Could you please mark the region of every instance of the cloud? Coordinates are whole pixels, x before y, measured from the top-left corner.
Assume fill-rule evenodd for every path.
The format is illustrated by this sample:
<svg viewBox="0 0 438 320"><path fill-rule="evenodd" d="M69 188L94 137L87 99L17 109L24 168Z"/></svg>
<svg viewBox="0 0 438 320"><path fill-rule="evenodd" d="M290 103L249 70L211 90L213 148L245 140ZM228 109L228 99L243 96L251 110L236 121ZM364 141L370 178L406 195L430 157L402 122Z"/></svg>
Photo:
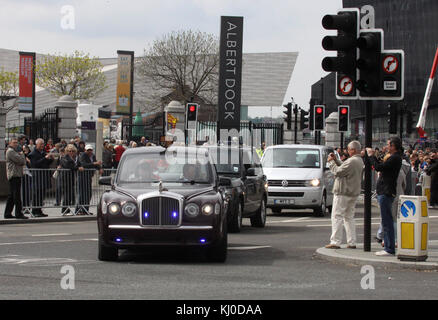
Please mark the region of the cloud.
<svg viewBox="0 0 438 320"><path fill-rule="evenodd" d="M310 86L325 74L320 65L325 53L321 46L322 37L329 33L320 26L323 14L334 13L342 6L342 0L314 0L305 2L296 0L151 0L144 1L136 0L67 0L63 1L47 0L2 0L2 9L0 13L0 27L2 31L2 47L16 50L35 51L39 53L70 53L76 50L87 52L94 56L107 57L114 57L117 50L133 50L140 56L149 43L165 34L175 30L188 29L198 30L219 35L220 15L244 16L244 52L299 52L299 56L286 98L293 96L296 102L303 106L307 106L310 98ZM62 16L61 9L63 5L70 5L74 8L75 30L62 30L61 25Z"/></svg>

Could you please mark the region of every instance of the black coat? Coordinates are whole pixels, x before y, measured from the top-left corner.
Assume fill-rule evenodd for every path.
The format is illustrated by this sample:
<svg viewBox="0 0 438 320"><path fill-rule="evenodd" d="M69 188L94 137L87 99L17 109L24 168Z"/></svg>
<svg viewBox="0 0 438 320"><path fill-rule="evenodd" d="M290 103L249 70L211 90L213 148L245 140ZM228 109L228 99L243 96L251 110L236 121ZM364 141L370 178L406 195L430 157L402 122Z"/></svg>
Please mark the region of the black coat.
<svg viewBox="0 0 438 320"><path fill-rule="evenodd" d="M31 172L33 180L34 191L43 189L51 187L51 172L48 170L36 170ZM31 163L30 167L33 169L49 169L50 164L52 163L53 159L46 159L46 152L44 151L40 152L36 149L27 156L30 158Z"/></svg>
<svg viewBox="0 0 438 320"><path fill-rule="evenodd" d="M374 156L368 158L376 171L381 172L381 174L377 182L376 191L378 195L385 195L395 197L396 193L397 181L402 162L401 153L395 153L388 158L385 162L381 162Z"/></svg>
<svg viewBox="0 0 438 320"><path fill-rule="evenodd" d="M98 170L102 168L98 165L94 165L94 162L98 162L97 161L95 156L94 153L91 160L90 158L86 152L85 152L80 155L78 163L78 167L82 167L86 169L85 171L81 172L79 172L79 177L86 177L90 178L94 175L94 171L90 169L94 169Z"/></svg>
<svg viewBox="0 0 438 320"><path fill-rule="evenodd" d="M28 156L31 162L31 168L48 169L53 160L54 159L47 159L45 158L47 154L45 151L39 152L39 151L35 149L35 150L31 152Z"/></svg>

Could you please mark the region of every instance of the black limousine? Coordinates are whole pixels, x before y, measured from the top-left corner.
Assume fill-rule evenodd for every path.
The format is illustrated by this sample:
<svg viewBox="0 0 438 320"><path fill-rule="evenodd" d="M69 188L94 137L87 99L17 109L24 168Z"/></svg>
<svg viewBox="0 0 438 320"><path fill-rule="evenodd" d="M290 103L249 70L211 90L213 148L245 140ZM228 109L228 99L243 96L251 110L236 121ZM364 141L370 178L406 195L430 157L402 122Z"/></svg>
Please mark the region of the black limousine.
<svg viewBox="0 0 438 320"><path fill-rule="evenodd" d="M225 262L227 254L227 227L226 214L228 202L223 187L230 184L230 179L219 178L207 150L203 148L189 147L141 147L125 150L119 165L115 177L101 177L98 182L102 185L111 185L111 189L105 192L100 199L97 216L98 230L98 259L105 261L114 261L118 259L118 250L150 246L178 246L201 247L210 261Z"/></svg>

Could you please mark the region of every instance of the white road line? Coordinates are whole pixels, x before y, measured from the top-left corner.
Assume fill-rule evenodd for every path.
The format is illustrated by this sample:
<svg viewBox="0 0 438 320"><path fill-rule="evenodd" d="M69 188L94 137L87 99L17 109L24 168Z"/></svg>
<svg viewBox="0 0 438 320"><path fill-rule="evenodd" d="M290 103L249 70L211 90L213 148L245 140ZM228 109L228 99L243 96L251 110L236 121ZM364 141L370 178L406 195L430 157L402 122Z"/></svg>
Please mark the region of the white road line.
<svg viewBox="0 0 438 320"><path fill-rule="evenodd" d="M94 238L92 239L80 239L62 240L43 241L36 241L20 242L2 243L0 243L0 246L15 245L34 244L53 243L73 242L86 241L96 241L99 239L94 239Z"/></svg>
<svg viewBox="0 0 438 320"><path fill-rule="evenodd" d="M36 234L31 236L34 237L43 237L60 236L70 236L73 234L67 233L58 233L56 234Z"/></svg>
<svg viewBox="0 0 438 320"><path fill-rule="evenodd" d="M284 220L270 221L266 222L269 224L276 223L284 223L295 222L302 221L308 219L307 217L302 217L300 218L292 219L288 220Z"/></svg>
<svg viewBox="0 0 438 320"><path fill-rule="evenodd" d="M256 249L271 248L271 246L243 246L241 247L228 247L228 250L252 250Z"/></svg>
<svg viewBox="0 0 438 320"><path fill-rule="evenodd" d="M315 225L306 225L306 227L330 227L333 225L329 224L324 224L326 225L319 224L319 225L317 224ZM365 224L357 224L357 223L354 225L358 226L362 226ZM380 225L380 223L370 223L373 225Z"/></svg>

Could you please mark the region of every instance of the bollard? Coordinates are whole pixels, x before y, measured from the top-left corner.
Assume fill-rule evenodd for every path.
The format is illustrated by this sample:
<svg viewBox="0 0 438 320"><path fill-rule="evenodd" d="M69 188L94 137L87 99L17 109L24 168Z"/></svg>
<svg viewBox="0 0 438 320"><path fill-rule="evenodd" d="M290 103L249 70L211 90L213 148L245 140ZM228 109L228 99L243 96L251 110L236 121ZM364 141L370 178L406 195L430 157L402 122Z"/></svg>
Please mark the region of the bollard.
<svg viewBox="0 0 438 320"><path fill-rule="evenodd" d="M422 196L425 196L427 199L428 206L430 203L430 195L431 181L431 177L424 173L422 179Z"/></svg>
<svg viewBox="0 0 438 320"><path fill-rule="evenodd" d="M398 244L397 255L398 259L404 261L424 261L427 259L428 249L429 224L428 207L427 198L424 196L410 196L400 195L398 208L397 231L397 240Z"/></svg>

